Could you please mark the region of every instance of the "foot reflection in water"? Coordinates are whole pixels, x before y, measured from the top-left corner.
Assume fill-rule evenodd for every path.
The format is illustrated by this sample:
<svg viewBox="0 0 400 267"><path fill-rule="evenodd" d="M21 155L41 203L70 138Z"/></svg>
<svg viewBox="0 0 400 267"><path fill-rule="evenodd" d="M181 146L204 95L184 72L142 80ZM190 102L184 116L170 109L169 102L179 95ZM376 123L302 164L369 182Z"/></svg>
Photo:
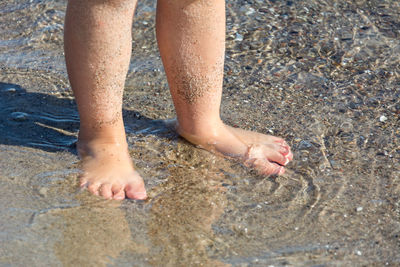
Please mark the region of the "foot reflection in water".
<svg viewBox="0 0 400 267"><path fill-rule="evenodd" d="M113 258L117 258L124 251L131 251L135 253L142 254L147 253L147 248L136 244L131 239L131 231L125 217L125 212L118 207L122 204L115 201L95 200L92 196L88 197L86 196L80 196L82 205L80 207L62 210L63 222L63 239L55 245L55 253L64 266L105 266L111 263Z"/></svg>
<svg viewBox="0 0 400 267"><path fill-rule="evenodd" d="M148 228L149 235L153 245L155 245L151 253L151 264L154 266L227 266L223 263L209 258L206 248L211 248L214 243L214 238L211 226L222 214L227 201L223 188L221 184L224 177L221 171L213 164L215 158L211 155L208 164L205 159L202 151L197 151L190 155L190 159L184 159L177 164L171 165L168 170L170 174L167 182L161 185L161 193L156 197L152 201L151 213ZM202 159L204 165L194 168L189 166L196 166L196 155L203 154L200 158Z"/></svg>

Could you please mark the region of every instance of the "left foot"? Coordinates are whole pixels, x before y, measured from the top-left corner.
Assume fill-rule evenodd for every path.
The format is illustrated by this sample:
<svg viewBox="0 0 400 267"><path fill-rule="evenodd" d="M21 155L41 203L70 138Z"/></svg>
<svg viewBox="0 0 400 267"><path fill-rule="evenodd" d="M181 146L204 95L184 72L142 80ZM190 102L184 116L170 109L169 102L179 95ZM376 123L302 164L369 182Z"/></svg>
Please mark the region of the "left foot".
<svg viewBox="0 0 400 267"><path fill-rule="evenodd" d="M92 194L99 195L107 199L121 200L125 198L138 199L144 200L147 196L142 177L135 171L130 157L125 139L115 141L115 139L94 138L89 141L79 140L77 146L81 162L81 169L82 173L80 177L81 187L85 186Z"/></svg>
<svg viewBox="0 0 400 267"><path fill-rule="evenodd" d="M246 166L257 170L260 174L267 175L282 175L285 171L284 166L293 159L293 155L287 143L281 138L245 130L228 126L221 122L220 124L193 134L183 130L178 126L178 133L188 141L204 149L223 156L240 160Z"/></svg>

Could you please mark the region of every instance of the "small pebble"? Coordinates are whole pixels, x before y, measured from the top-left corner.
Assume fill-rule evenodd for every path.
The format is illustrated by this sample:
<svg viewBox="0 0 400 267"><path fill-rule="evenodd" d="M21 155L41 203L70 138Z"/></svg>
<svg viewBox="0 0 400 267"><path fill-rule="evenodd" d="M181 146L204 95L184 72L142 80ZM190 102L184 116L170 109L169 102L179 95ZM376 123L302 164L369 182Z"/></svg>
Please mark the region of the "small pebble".
<svg viewBox="0 0 400 267"><path fill-rule="evenodd" d="M248 16L254 13L256 11L254 9L250 7L251 8L247 9L249 10L244 13Z"/></svg>
<svg viewBox="0 0 400 267"><path fill-rule="evenodd" d="M23 112L14 112L10 114L11 119L15 121L22 122L27 120L28 118L28 114Z"/></svg>
<svg viewBox="0 0 400 267"><path fill-rule="evenodd" d="M300 150L304 150L312 147L312 145L309 141L305 140L301 140L298 146L299 151Z"/></svg>
<svg viewBox="0 0 400 267"><path fill-rule="evenodd" d="M7 87L3 90L6 92L15 92L18 90L14 87Z"/></svg>
<svg viewBox="0 0 400 267"><path fill-rule="evenodd" d="M47 195L48 189L49 188L43 187L41 189L40 187L39 194L43 197L45 197Z"/></svg>
<svg viewBox="0 0 400 267"><path fill-rule="evenodd" d="M356 210L357 212L361 212L363 209L363 207L359 206L361 207L357 207Z"/></svg>
<svg viewBox="0 0 400 267"><path fill-rule="evenodd" d="M356 252L357 255L361 256L362 254L362 252L358 250Z"/></svg>
<svg viewBox="0 0 400 267"><path fill-rule="evenodd" d="M381 117L380 115L379 121L381 122L385 122L387 119L388 118L384 115L382 115Z"/></svg>
<svg viewBox="0 0 400 267"><path fill-rule="evenodd" d="M241 41L239 42L243 41L243 35L242 35L238 33L236 33L236 36L235 41Z"/></svg>

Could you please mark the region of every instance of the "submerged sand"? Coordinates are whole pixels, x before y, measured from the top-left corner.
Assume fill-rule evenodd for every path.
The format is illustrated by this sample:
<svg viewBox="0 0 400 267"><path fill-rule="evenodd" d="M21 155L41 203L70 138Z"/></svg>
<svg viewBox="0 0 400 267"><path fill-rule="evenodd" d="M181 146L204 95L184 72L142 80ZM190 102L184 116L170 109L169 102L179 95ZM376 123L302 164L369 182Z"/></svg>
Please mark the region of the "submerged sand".
<svg viewBox="0 0 400 267"><path fill-rule="evenodd" d="M285 1L239 1L227 3L227 47L222 112L223 120L232 125L284 137L293 148L295 159L282 177L260 177L238 164L195 148L176 135L166 121L175 115L156 45L154 30L155 1L141 1L138 6L134 29L133 55L124 98L124 113L132 157L147 186L150 198L146 201L105 201L77 188L78 160L74 146L79 125L79 119L67 78L62 51L62 29L66 1L6 0L0 3L0 216L0 266L248 266L329 266L400 265L400 5L398 1L325 1L307 0Z"/></svg>

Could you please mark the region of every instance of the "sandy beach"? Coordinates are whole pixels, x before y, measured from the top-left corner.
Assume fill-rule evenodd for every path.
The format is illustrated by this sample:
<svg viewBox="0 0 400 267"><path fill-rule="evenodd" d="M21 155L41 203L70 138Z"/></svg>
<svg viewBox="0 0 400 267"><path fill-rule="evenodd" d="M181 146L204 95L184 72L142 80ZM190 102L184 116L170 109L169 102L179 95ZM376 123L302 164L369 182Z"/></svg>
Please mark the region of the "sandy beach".
<svg viewBox="0 0 400 267"><path fill-rule="evenodd" d="M400 266L400 2L393 0L371 1L363 0L349 1L302 0L280 1L255 0L227 2L226 62L221 117L228 124L286 138L294 153L294 159L281 177L262 177L234 161L221 158L193 146L178 136L168 122L176 117L155 39L155 1L139 1L133 27L133 51L124 94L124 116L131 156L137 169L144 178L149 196L147 201L106 201L78 188L78 159L75 147L79 126L79 117L68 80L63 53L63 27L66 5L65 0L2 0L0 4L0 170L0 266L385 266Z"/></svg>

